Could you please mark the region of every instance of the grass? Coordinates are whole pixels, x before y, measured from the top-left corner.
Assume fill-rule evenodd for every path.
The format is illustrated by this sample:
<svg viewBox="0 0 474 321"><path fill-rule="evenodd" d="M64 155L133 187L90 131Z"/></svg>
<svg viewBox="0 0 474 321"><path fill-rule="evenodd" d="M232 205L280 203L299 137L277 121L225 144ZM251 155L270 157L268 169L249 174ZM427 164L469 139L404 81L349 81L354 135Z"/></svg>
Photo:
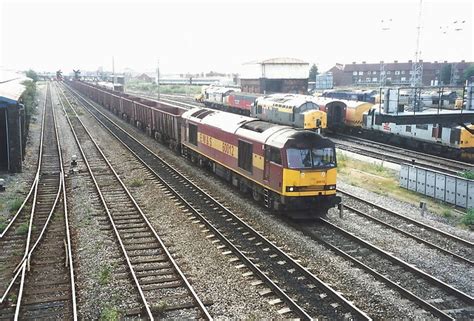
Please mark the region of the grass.
<svg viewBox="0 0 474 321"><path fill-rule="evenodd" d="M20 225L16 230L15 233L18 235L24 235L28 233L29 225L29 223L27 222L25 222L21 224Z"/></svg>
<svg viewBox="0 0 474 321"><path fill-rule="evenodd" d="M21 206L24 200L16 198L18 199L14 199L10 205L10 212L13 213L17 212L18 210Z"/></svg>
<svg viewBox="0 0 474 321"><path fill-rule="evenodd" d="M114 308L112 308L108 306L106 306L102 311L100 316L100 320L103 321L112 321L119 320L120 316L120 313Z"/></svg>
<svg viewBox="0 0 474 321"><path fill-rule="evenodd" d="M428 210L442 217L449 218L454 218L454 214L449 206L437 201L433 199L427 198L418 193L404 189L399 186L399 175L397 171L383 167L381 164L364 162L359 160L353 159L346 155L339 153L337 154L338 166L338 179L353 186L360 187L380 195L386 196L403 201L407 202L416 206L422 201L427 202Z"/></svg>
<svg viewBox="0 0 474 321"><path fill-rule="evenodd" d="M105 285L109 283L111 276L112 267L108 265L103 265L105 266L102 266L100 271L99 274L99 284L101 285Z"/></svg>
<svg viewBox="0 0 474 321"><path fill-rule="evenodd" d="M201 85L160 85L160 94L188 94L193 96L201 92ZM136 81L131 81L126 84L126 90L140 91L146 94L158 94L158 87L155 83L151 83Z"/></svg>
<svg viewBox="0 0 474 321"><path fill-rule="evenodd" d="M133 187L140 187L144 185L144 180L142 179L136 178L132 180L130 184L132 188Z"/></svg>

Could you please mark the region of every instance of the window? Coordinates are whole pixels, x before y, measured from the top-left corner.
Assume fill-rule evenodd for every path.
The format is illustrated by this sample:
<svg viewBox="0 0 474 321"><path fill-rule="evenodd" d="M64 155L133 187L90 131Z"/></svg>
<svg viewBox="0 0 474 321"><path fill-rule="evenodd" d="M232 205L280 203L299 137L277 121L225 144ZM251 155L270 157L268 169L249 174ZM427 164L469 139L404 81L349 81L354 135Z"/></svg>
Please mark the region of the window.
<svg viewBox="0 0 474 321"><path fill-rule="evenodd" d="M417 124L416 127L417 129L428 130L428 124Z"/></svg>
<svg viewBox="0 0 474 321"><path fill-rule="evenodd" d="M262 114L262 105L258 104L257 103L256 113L258 114Z"/></svg>
<svg viewBox="0 0 474 321"><path fill-rule="evenodd" d="M354 70L353 75L357 75L358 73L359 72L355 71Z"/></svg>
<svg viewBox="0 0 474 321"><path fill-rule="evenodd" d="M370 82L371 80L370 76L369 78L368 76L366 79L366 82Z"/></svg>
<svg viewBox="0 0 474 321"><path fill-rule="evenodd" d="M391 74L391 71L387 71L386 74L389 75Z"/></svg>
<svg viewBox="0 0 474 321"><path fill-rule="evenodd" d="M391 81L393 79L391 77L387 77L386 79L387 81Z"/></svg>
<svg viewBox="0 0 474 321"><path fill-rule="evenodd" d="M334 167L336 166L336 161L334 149L335 148L330 147L326 148L301 149L289 148L287 151L288 168L293 169L323 168Z"/></svg>
<svg viewBox="0 0 474 321"><path fill-rule="evenodd" d="M362 75L364 74L363 71L358 71L360 72L357 74Z"/></svg>
<svg viewBox="0 0 474 321"><path fill-rule="evenodd" d="M188 127L188 134L189 136L188 141L192 144L196 146L198 145L197 142L197 138L198 130L197 126L193 124L189 124Z"/></svg>
<svg viewBox="0 0 474 321"><path fill-rule="evenodd" d="M411 132L411 126L406 126L406 132Z"/></svg>
<svg viewBox="0 0 474 321"><path fill-rule="evenodd" d="M406 81L406 77L401 77L401 81Z"/></svg>
<svg viewBox="0 0 474 321"><path fill-rule="evenodd" d="M377 74L377 71L373 71L372 74L375 75Z"/></svg>
<svg viewBox="0 0 474 321"><path fill-rule="evenodd" d="M377 77L373 77L375 78L372 78L372 82L377 82Z"/></svg>
<svg viewBox="0 0 474 321"><path fill-rule="evenodd" d="M243 169L249 172L252 172L253 166L252 160L253 156L253 144L249 143L239 140L238 143L238 166Z"/></svg>
<svg viewBox="0 0 474 321"><path fill-rule="evenodd" d="M367 74L370 75L371 75L371 71L368 71Z"/></svg>
<svg viewBox="0 0 474 321"><path fill-rule="evenodd" d="M266 150L268 151L266 157L268 157L268 161L281 165L282 164L281 155L280 149L274 147L270 147Z"/></svg>
<svg viewBox="0 0 474 321"><path fill-rule="evenodd" d="M402 70L401 73L402 75L405 74L405 70Z"/></svg>
<svg viewBox="0 0 474 321"><path fill-rule="evenodd" d="M396 72L395 70L395 75L399 75L400 73L401 72L397 70Z"/></svg>

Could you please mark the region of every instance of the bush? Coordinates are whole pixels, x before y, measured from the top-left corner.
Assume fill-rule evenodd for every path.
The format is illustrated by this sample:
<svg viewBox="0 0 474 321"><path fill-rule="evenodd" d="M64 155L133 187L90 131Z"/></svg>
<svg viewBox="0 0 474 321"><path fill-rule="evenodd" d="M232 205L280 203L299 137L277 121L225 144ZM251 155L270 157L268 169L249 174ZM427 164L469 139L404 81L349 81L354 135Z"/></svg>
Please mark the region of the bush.
<svg viewBox="0 0 474 321"><path fill-rule="evenodd" d="M463 217L461 222L465 225L469 227L470 229L474 229L474 209L472 208L470 209L469 209L464 217Z"/></svg>
<svg viewBox="0 0 474 321"><path fill-rule="evenodd" d="M102 266L99 276L99 284L102 285L106 285L110 281L111 273L111 267L108 265L104 265L106 266Z"/></svg>
<svg viewBox="0 0 474 321"><path fill-rule="evenodd" d="M465 178L468 179L474 179L474 171L465 171L461 173L460 176Z"/></svg>
<svg viewBox="0 0 474 321"><path fill-rule="evenodd" d="M0 233L3 232L7 225L7 222L5 218L4 217L0 217Z"/></svg>
<svg viewBox="0 0 474 321"><path fill-rule="evenodd" d="M15 231L17 235L24 235L28 233L29 227L29 223L27 222L25 222L21 224L20 225Z"/></svg>

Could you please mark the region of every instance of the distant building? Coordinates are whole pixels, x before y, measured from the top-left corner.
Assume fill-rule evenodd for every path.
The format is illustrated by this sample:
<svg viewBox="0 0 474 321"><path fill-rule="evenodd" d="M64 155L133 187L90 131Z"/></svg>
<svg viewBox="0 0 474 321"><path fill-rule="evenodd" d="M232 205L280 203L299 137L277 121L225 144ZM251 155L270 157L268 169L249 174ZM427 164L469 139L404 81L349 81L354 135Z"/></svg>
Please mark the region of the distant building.
<svg viewBox="0 0 474 321"><path fill-rule="evenodd" d="M412 61L410 60L407 62L401 62L395 61L392 63L386 63L382 61L379 63L368 63L364 62L360 63L353 62L352 64L337 64L329 70L333 75L334 86L351 86L356 85L371 86L379 86L383 77L387 84L409 86L412 72ZM422 82L423 86L441 85L441 81L440 77L442 68L447 65L451 64L453 69L453 78L456 83L465 71L473 62L466 62L463 60L460 62L426 62L420 61L423 65L423 73Z"/></svg>
<svg viewBox="0 0 474 321"><path fill-rule="evenodd" d="M249 62L243 65L243 71L240 80L242 91L254 93L299 93L303 94L307 92L308 88L308 83L309 63L293 58L275 58L266 60Z"/></svg>
<svg viewBox="0 0 474 321"><path fill-rule="evenodd" d="M319 74L316 76L315 85L315 89L329 89L333 88L333 76L332 72L327 72L325 73Z"/></svg>
<svg viewBox="0 0 474 321"><path fill-rule="evenodd" d="M150 83L155 81L155 77L152 77L146 74L147 73L143 73L138 76L136 77L135 78L141 81L147 82Z"/></svg>

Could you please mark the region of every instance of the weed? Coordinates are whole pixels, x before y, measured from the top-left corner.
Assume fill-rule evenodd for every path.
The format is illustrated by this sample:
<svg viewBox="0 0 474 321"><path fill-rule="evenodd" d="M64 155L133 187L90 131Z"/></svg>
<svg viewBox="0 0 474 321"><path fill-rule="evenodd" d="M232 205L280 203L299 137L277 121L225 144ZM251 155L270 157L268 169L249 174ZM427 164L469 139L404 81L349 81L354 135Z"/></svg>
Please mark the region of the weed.
<svg viewBox="0 0 474 321"><path fill-rule="evenodd" d="M141 179L136 178L132 180L130 184L132 188L133 187L140 187L144 185L144 181Z"/></svg>
<svg viewBox="0 0 474 321"><path fill-rule="evenodd" d="M464 217L463 217L461 222L465 225L469 227L470 229L474 229L474 208L470 208L472 209L469 209Z"/></svg>
<svg viewBox="0 0 474 321"><path fill-rule="evenodd" d="M167 308L168 306L166 302L164 301L159 301L158 303L151 306L151 311L158 314L163 314Z"/></svg>
<svg viewBox="0 0 474 321"><path fill-rule="evenodd" d="M3 232L3 231L6 227L7 226L6 219L4 217L0 217L0 233Z"/></svg>
<svg viewBox="0 0 474 321"><path fill-rule="evenodd" d="M15 199L10 205L10 211L11 213L15 213L21 206L23 202L23 200L19 199Z"/></svg>
<svg viewBox="0 0 474 321"><path fill-rule="evenodd" d="M108 265L104 265L106 266L102 266L102 267L99 274L99 284L102 285L106 285L110 281L111 273L111 267Z"/></svg>
<svg viewBox="0 0 474 321"><path fill-rule="evenodd" d="M468 179L474 179L474 171L465 171L461 173L460 176Z"/></svg>
<svg viewBox="0 0 474 321"><path fill-rule="evenodd" d="M102 311L100 316L100 320L103 321L114 321L119 319L120 315L120 313L114 308L112 308L108 306L106 306Z"/></svg>
<svg viewBox="0 0 474 321"><path fill-rule="evenodd" d="M8 299L10 302L16 302L17 300L17 295L15 294L11 294Z"/></svg>
<svg viewBox="0 0 474 321"><path fill-rule="evenodd" d="M451 218L453 216L451 212L451 210L447 209L442 212L442 216L446 218Z"/></svg>
<svg viewBox="0 0 474 321"><path fill-rule="evenodd" d="M29 227L29 223L27 222L23 222L25 223L21 223L19 227L16 229L15 233L18 235L24 235L28 233Z"/></svg>

